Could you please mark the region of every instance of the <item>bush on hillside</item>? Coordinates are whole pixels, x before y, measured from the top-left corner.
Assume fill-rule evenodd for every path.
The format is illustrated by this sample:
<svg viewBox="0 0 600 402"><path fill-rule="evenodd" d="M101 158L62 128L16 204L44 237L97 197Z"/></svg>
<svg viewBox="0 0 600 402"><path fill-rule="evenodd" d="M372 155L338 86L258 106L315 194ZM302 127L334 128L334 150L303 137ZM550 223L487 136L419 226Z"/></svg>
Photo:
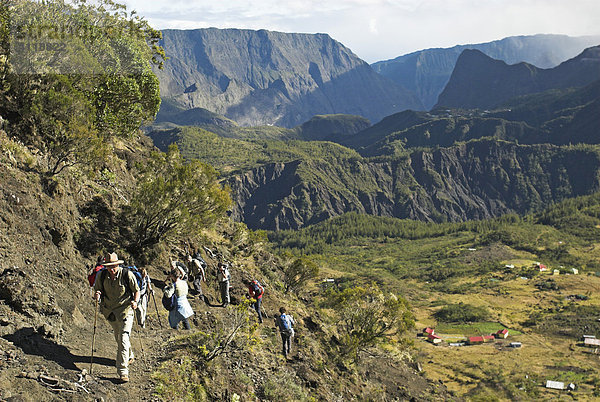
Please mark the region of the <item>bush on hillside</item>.
<svg viewBox="0 0 600 402"><path fill-rule="evenodd" d="M92 168L110 154L106 148L114 137L128 138L138 131L142 122L154 118L160 103L158 80L151 70L151 63L161 64L159 60L165 54L158 44L161 34L133 13L129 15L123 6L108 0L99 0L91 4L81 0L66 2L59 0L38 1L28 0L15 0L0 7L0 79L0 115L8 121L7 133L29 146L39 149L45 161L44 171L52 176L75 164Z"/></svg>
<svg viewBox="0 0 600 402"><path fill-rule="evenodd" d="M212 224L224 215L231 202L228 192L219 185L215 171L212 167L198 161L185 162L175 145L171 145L167 153L155 152L147 165L141 168L142 176L138 181L138 185L129 205L124 208L123 217L129 230L129 252L140 258L145 251L167 240L175 241L181 240L197 235L204 228Z"/></svg>
<svg viewBox="0 0 600 402"><path fill-rule="evenodd" d="M408 302L403 298L394 294L385 294L375 283L367 286L357 286L328 294L327 304L339 312L338 325L341 346L340 351L343 356L353 359L356 363L359 359L361 352L402 333L414 326L414 318L409 308Z"/></svg>
<svg viewBox="0 0 600 402"><path fill-rule="evenodd" d="M286 288L286 292L293 291L297 291L306 284L308 280L316 278L319 273L319 266L311 260L305 257L300 257L295 260L284 269L284 281Z"/></svg>

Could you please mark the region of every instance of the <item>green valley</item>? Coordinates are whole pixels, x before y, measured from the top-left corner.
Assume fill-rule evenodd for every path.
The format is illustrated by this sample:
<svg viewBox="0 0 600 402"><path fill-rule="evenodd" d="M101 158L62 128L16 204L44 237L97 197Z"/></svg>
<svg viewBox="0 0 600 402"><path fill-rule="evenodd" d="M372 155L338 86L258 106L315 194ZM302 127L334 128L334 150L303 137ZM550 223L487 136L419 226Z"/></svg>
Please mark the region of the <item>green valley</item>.
<svg viewBox="0 0 600 402"><path fill-rule="evenodd" d="M600 217L597 213L600 197L596 195L566 201L536 215L512 216L477 222L436 224L351 214L297 231L269 232L269 237L279 248L318 261L339 287L353 286L357 283L376 282L390 291L399 292L409 299L417 321L417 330L410 335L428 377L441 380L457 396L478 400L548 399L553 395L542 388L547 380L574 382L578 387L572 396L586 400L598 397L600 378L596 371L598 356L593 350L583 346L583 335L596 335L600 329L600 247ZM485 315L465 323L444 322L441 316L435 317L444 307L453 305L459 313L474 307L485 309ZM504 328L509 330L507 339L497 339L489 344L458 346L472 336L488 335ZM414 337L424 327L432 327L443 340L441 344L433 345L424 337ZM521 342L520 348L510 347L512 342ZM537 264L546 265L548 269L542 272Z"/></svg>

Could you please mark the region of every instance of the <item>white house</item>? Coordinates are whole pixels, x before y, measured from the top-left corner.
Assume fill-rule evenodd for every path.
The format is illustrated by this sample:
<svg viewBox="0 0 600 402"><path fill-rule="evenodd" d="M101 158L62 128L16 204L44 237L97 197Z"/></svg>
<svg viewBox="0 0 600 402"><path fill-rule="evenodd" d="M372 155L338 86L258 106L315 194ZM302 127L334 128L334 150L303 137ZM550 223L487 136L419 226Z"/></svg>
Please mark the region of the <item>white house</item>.
<svg viewBox="0 0 600 402"><path fill-rule="evenodd" d="M547 380L546 384L546 388L561 390L565 390L565 386L564 382L553 381Z"/></svg>

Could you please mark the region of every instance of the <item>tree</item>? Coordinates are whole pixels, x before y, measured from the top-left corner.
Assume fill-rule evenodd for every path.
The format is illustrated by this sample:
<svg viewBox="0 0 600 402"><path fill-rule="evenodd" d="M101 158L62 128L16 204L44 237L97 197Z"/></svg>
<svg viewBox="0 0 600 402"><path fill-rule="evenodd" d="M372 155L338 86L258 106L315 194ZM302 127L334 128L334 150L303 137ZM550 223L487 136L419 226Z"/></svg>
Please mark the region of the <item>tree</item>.
<svg viewBox="0 0 600 402"><path fill-rule="evenodd" d="M137 188L129 205L124 208L124 217L131 231L130 253L137 255L164 240L182 240L199 233L201 229L210 225L225 214L231 202L228 192L218 184L216 172L212 167L196 160L186 163L180 154L176 145L171 145L166 153L154 152L148 164L142 168L142 176L138 181Z"/></svg>
<svg viewBox="0 0 600 402"><path fill-rule="evenodd" d="M408 302L403 298L394 294L385 294L374 284L366 286L358 286L329 294L329 304L339 311L339 317L338 326L340 334L341 352L346 356L351 357L354 361L358 361L360 352L365 350L393 337L400 335L414 326L414 318L409 308Z"/></svg>
<svg viewBox="0 0 600 402"><path fill-rule="evenodd" d="M95 167L90 162L103 161L107 144L115 137L128 138L137 132L142 123L154 118L160 104L158 80L151 70L151 63L161 65L164 52L158 45L160 34L134 13L128 14L125 7L110 0L97 0L92 5L83 0L47 0L42 2L31 0L15 0L0 9L0 43L2 50L0 61L2 84L0 88L0 114L9 121L8 135L42 151L47 160L46 173L54 175L75 164Z"/></svg>
<svg viewBox="0 0 600 402"><path fill-rule="evenodd" d="M311 260L305 257L300 257L287 266L284 270L284 281L286 288L286 292L299 290L298 289L302 286L309 280L317 277L319 273L319 266Z"/></svg>

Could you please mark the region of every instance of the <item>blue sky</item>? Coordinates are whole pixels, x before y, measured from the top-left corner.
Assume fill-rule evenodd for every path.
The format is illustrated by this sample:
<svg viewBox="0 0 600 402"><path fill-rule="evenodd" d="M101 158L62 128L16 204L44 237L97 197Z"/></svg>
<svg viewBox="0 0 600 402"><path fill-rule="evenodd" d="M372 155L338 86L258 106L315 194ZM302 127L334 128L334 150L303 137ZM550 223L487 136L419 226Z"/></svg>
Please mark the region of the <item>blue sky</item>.
<svg viewBox="0 0 600 402"><path fill-rule="evenodd" d="M571 36L600 35L600 0L348 0L120 0L130 9L134 9L156 28L190 29L211 27L229 28L264 29L284 32L325 33L344 44L365 61L372 62L389 59L417 50L434 47L450 47L458 44L481 43L516 35L528 35L540 33L566 34Z"/></svg>

